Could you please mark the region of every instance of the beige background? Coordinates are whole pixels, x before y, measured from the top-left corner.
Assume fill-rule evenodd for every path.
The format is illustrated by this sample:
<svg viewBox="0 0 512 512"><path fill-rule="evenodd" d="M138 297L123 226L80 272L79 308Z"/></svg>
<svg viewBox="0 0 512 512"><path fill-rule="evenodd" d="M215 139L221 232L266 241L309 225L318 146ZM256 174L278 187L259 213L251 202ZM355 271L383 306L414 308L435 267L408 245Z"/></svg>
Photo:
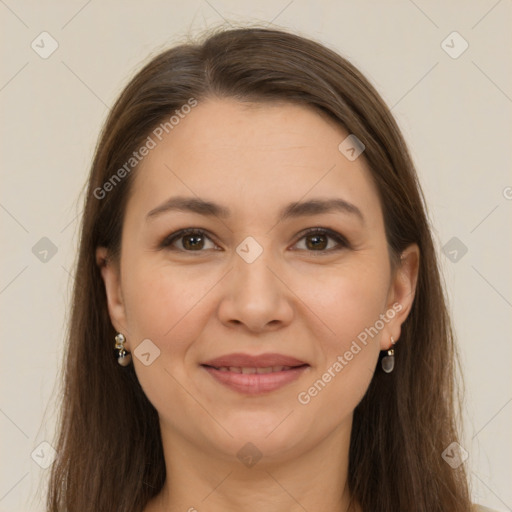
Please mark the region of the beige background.
<svg viewBox="0 0 512 512"><path fill-rule="evenodd" d="M1 449L0 512L40 511L44 508L37 489L49 472L38 465L51 462L51 445L55 420L54 397L61 357L69 288L76 248L81 188L85 181L99 130L118 93L141 64L157 52L204 28L223 23L270 22L316 39L348 57L366 74L391 107L408 141L429 203L462 355L467 384L465 439L459 440L469 455L467 463L473 480L473 500L501 511L512 510L511 465L512 398L510 341L512 297L510 224L512 203L511 148L512 116L511 1L350 1L276 0L255 2L226 0L123 2L78 1L56 2L0 0L2 43L0 81L2 184L0 191L0 220L2 228L0 298L2 348L0 412ZM470 46L457 58L450 57L441 44L455 30ZM40 32L47 31L60 46L45 60L30 47L33 40L42 47ZM450 252L442 249L453 236L468 249L466 254ZM44 260L38 242L46 236L58 251ZM451 35L446 42L456 54L463 48L463 40ZM52 48L47 38L44 49Z"/></svg>

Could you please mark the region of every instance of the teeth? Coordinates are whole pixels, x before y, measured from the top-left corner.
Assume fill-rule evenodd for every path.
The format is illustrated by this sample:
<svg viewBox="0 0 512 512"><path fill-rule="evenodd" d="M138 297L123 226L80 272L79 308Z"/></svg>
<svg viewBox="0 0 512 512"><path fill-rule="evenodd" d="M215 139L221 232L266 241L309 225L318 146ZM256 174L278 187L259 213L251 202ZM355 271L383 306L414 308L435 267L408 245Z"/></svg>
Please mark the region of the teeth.
<svg viewBox="0 0 512 512"><path fill-rule="evenodd" d="M287 370L292 368L289 366L274 366L270 367L264 367L260 368L250 367L220 367L216 370L223 371L229 371L234 373L251 374L265 374Z"/></svg>
<svg viewBox="0 0 512 512"><path fill-rule="evenodd" d="M270 373L274 370L273 369L272 367L267 367L265 368L257 368L256 371L257 374L265 374Z"/></svg>

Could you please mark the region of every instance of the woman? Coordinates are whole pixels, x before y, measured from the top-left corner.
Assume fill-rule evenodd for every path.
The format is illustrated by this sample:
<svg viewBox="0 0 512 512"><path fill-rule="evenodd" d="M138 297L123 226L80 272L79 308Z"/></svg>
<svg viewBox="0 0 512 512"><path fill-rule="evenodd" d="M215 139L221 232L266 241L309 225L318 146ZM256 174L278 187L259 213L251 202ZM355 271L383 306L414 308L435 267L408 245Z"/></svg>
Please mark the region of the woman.
<svg viewBox="0 0 512 512"><path fill-rule="evenodd" d="M128 84L112 110L101 135L88 184L70 326L58 458L52 467L48 511L214 511L221 510L398 512L469 512L471 506L456 422L455 349L422 194L406 145L387 107L368 81L348 61L317 43L282 31L253 28L222 31L200 43L177 46L155 57Z"/></svg>

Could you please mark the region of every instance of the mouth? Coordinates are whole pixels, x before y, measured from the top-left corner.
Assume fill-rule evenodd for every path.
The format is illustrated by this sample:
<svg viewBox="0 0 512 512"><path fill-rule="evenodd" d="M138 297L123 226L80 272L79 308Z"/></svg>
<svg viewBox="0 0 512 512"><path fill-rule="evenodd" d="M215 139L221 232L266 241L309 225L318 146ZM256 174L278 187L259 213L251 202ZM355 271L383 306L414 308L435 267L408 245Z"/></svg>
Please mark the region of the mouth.
<svg viewBox="0 0 512 512"><path fill-rule="evenodd" d="M237 392L248 395L266 393L277 390L299 378L311 365L297 359L279 354L266 354L258 356L253 356L246 354L231 354L200 364L215 381Z"/></svg>
<svg viewBox="0 0 512 512"><path fill-rule="evenodd" d="M202 365L223 372L230 372L242 374L265 374L274 373L291 370L291 369L300 368L304 366L310 366L305 364L298 366L280 366L258 367L225 367L227 366L219 367L212 366L206 365Z"/></svg>

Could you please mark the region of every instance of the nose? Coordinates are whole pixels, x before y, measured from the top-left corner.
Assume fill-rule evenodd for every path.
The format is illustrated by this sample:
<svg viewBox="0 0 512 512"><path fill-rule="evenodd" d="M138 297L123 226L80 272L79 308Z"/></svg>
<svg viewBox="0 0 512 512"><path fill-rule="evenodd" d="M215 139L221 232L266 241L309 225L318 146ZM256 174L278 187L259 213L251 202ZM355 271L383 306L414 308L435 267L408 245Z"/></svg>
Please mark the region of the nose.
<svg viewBox="0 0 512 512"><path fill-rule="evenodd" d="M236 253L233 257L233 268L226 277L227 281L224 285L223 294L218 311L219 318L226 325L231 327L238 326L254 333L276 330L289 324L292 320L294 312L293 305L293 295L286 283L285 276L279 270L279 264L270 257L270 250L265 250L255 261L248 262Z"/></svg>

